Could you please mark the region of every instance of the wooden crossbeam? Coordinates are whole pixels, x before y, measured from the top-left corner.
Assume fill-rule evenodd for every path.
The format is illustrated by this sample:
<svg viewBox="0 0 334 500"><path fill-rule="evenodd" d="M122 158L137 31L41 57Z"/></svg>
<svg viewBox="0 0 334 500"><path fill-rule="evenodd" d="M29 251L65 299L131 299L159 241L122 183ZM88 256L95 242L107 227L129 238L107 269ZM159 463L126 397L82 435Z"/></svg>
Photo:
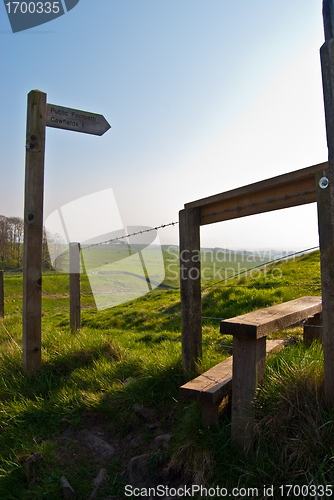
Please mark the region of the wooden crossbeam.
<svg viewBox="0 0 334 500"><path fill-rule="evenodd" d="M327 168L328 162L324 162L319 164L265 180L185 204L185 208L200 208L200 225L205 225L213 223L271 211L311 203L317 201L316 194L315 177L315 173Z"/></svg>

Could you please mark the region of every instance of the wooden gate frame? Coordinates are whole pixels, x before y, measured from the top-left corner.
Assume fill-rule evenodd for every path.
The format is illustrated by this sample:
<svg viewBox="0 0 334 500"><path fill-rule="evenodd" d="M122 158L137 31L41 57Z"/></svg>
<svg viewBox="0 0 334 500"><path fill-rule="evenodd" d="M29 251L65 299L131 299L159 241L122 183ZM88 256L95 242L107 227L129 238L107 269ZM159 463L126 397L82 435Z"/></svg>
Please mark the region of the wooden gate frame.
<svg viewBox="0 0 334 500"><path fill-rule="evenodd" d="M300 205L317 201L320 251L324 356L325 396L328 404L334 406L334 247L334 0L323 0L323 17L325 41L320 50L328 155L328 162L280 176L211 197L186 204L185 209L180 212L180 262L181 284L183 360L184 370L186 374L192 371L201 356L202 327L201 322L201 293L199 253L200 249L200 226L206 224L269 211ZM320 177L326 177L325 189L321 189L319 183Z"/></svg>
<svg viewBox="0 0 334 500"><path fill-rule="evenodd" d="M318 221L320 233L320 226L325 224L323 196L323 190L319 186L319 179L327 175L328 161L316 165L268 179L226 192L185 204L184 209L179 212L180 252L180 282L182 317L182 349L183 367L186 378L195 371L196 365L202 357L202 315L201 292L200 256L200 226L223 221L301 205L316 202L318 206Z"/></svg>

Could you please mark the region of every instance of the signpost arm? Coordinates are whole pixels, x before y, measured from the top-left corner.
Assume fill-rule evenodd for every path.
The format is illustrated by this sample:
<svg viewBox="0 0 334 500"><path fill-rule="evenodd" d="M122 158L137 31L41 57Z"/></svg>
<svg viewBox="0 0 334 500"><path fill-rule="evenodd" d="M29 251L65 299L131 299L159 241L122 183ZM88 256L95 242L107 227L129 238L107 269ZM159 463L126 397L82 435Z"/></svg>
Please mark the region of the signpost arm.
<svg viewBox="0 0 334 500"><path fill-rule="evenodd" d="M319 235L321 258L321 276L322 288L323 322L324 364L325 386L325 396L331 407L334 403L334 295L333 291L334 275L334 159L334 44L333 19L334 7L333 0L323 0L323 14L325 37L325 42L320 51L322 73L328 152L328 168L316 177ZM330 183L326 188L327 182L322 183L323 189L319 185L320 177L326 177Z"/></svg>
<svg viewBox="0 0 334 500"><path fill-rule="evenodd" d="M25 201L24 214L24 247L23 270L23 370L25 374L32 375L41 368L41 324L42 302L42 251L43 217L44 173L45 139L46 115L46 94L33 89L28 95L26 141Z"/></svg>

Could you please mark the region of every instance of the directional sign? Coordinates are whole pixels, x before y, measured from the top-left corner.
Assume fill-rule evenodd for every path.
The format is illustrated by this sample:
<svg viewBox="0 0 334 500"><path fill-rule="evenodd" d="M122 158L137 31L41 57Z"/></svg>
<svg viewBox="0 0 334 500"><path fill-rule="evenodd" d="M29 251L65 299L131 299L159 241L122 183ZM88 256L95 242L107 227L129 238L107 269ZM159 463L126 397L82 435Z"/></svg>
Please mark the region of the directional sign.
<svg viewBox="0 0 334 500"><path fill-rule="evenodd" d="M101 136L111 127L103 115L91 113L84 111L51 104L47 104L46 126L97 135Z"/></svg>

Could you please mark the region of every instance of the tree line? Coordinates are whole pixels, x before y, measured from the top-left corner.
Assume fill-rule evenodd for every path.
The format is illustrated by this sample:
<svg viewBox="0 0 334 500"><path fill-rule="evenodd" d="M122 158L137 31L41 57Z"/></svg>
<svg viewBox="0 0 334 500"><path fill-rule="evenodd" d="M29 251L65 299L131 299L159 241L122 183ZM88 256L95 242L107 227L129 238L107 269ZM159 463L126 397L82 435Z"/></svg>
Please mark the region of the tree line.
<svg viewBox="0 0 334 500"><path fill-rule="evenodd" d="M0 269L7 270L19 269L23 267L23 245L24 223L23 219L19 217L7 217L0 214ZM47 269L51 267L47 244L46 232L43 229L43 267Z"/></svg>

